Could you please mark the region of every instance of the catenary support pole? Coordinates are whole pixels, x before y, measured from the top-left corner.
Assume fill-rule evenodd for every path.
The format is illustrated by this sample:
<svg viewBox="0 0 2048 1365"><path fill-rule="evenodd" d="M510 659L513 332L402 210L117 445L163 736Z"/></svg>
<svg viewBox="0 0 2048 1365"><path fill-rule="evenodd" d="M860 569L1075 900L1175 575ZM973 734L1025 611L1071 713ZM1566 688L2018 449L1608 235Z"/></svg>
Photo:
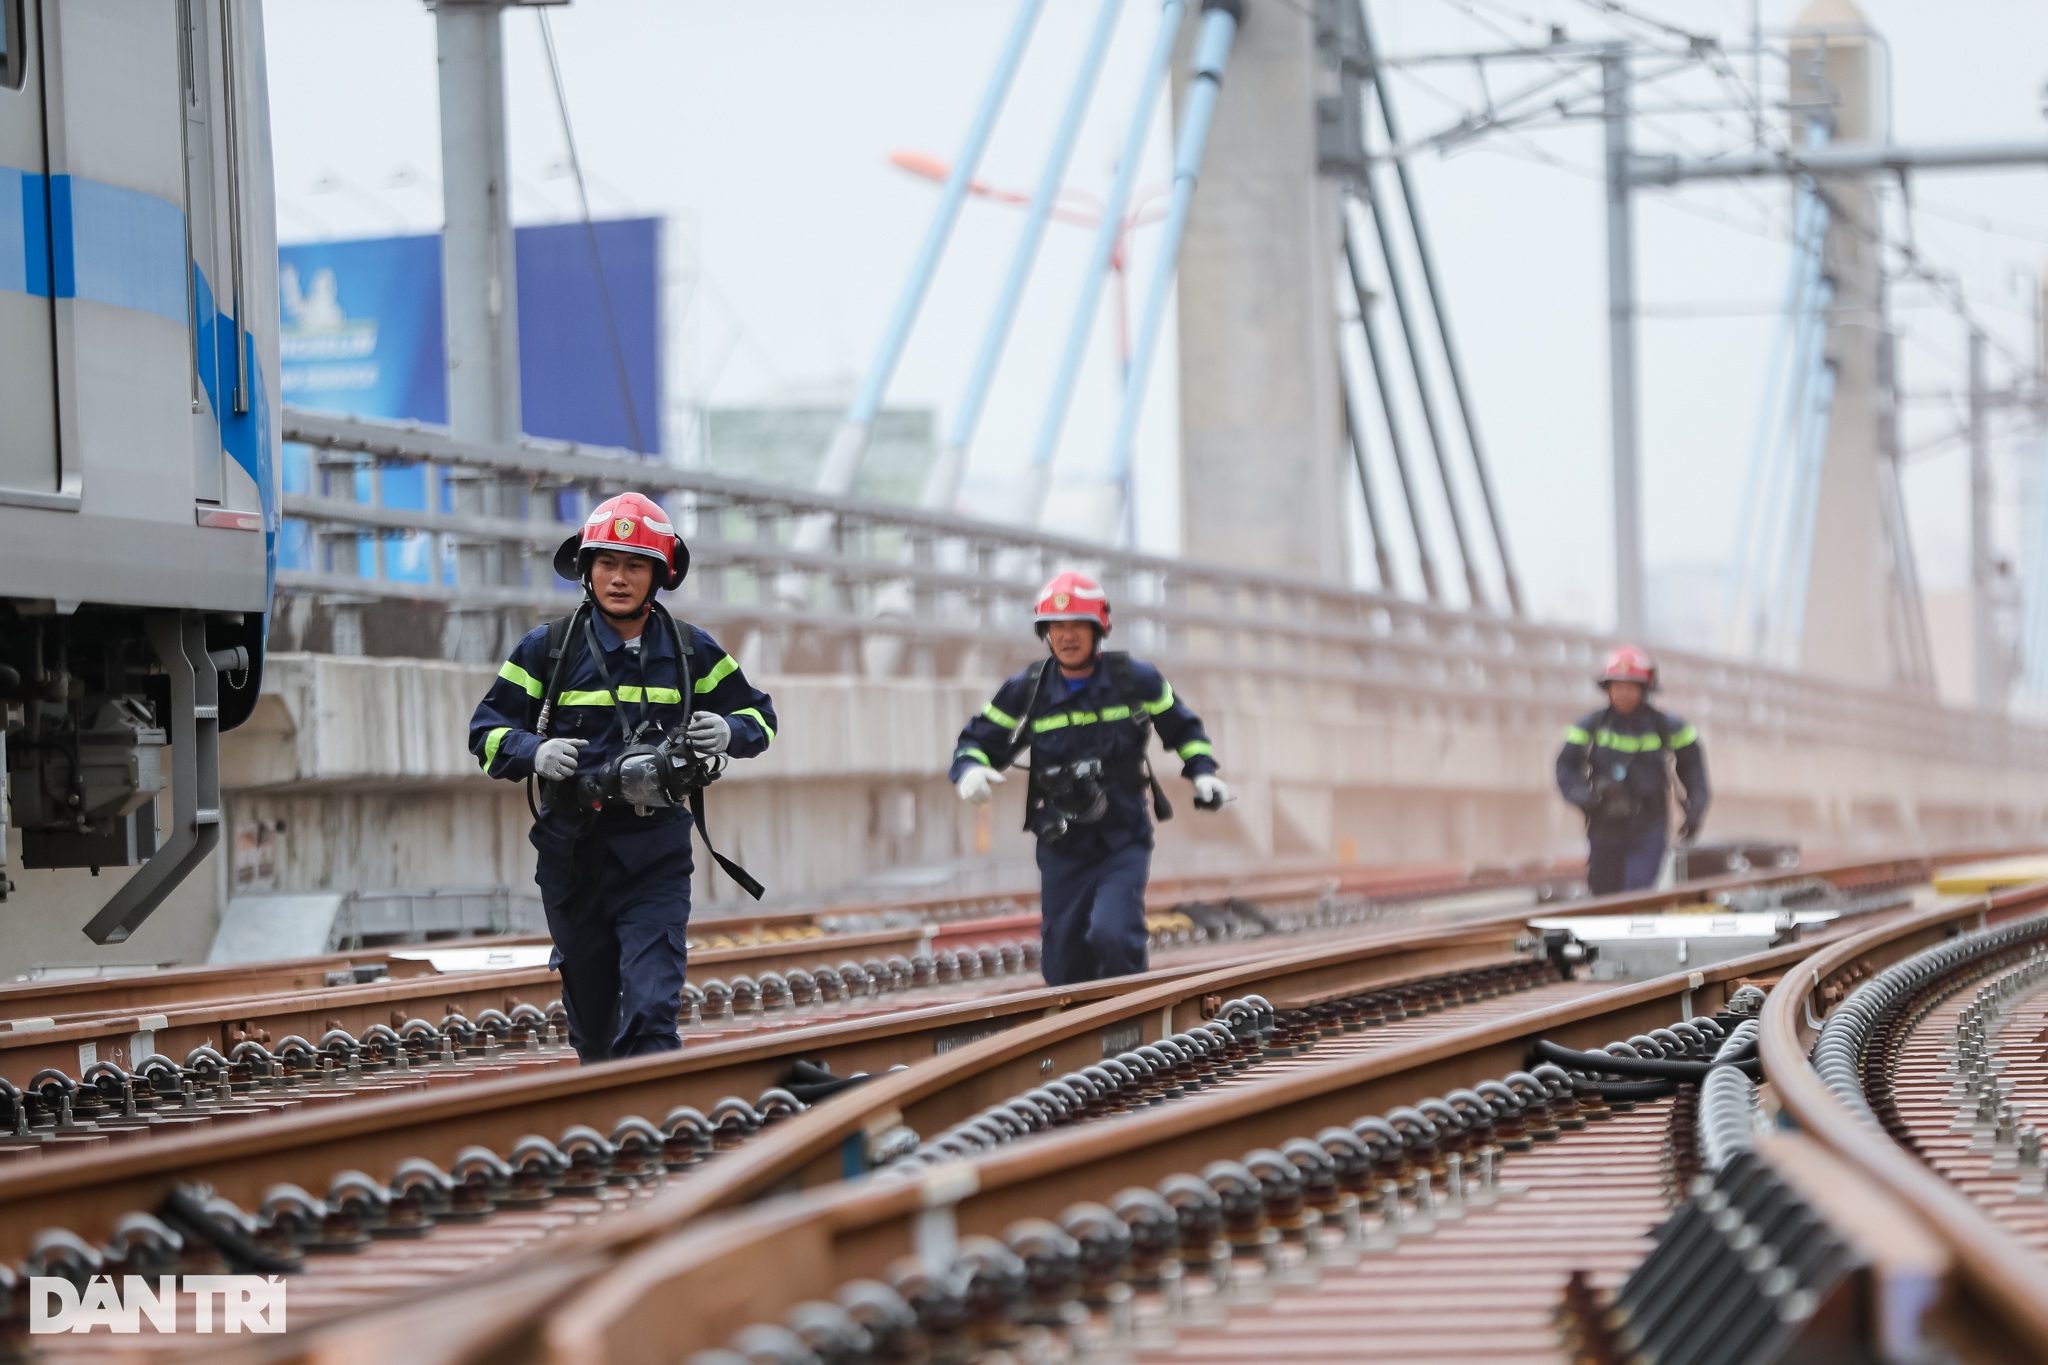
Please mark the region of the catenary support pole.
<svg viewBox="0 0 2048 1365"><path fill-rule="evenodd" d="M1629 169L1630 147L1627 49L1616 44L1600 56L1606 164L1611 427L1616 607L1616 632L1630 638L1642 637L1647 623L1642 547L1633 230Z"/></svg>
<svg viewBox="0 0 2048 1365"><path fill-rule="evenodd" d="M1164 0L1158 30L1140 83L1121 152L1092 249L1021 494L1019 520L1028 525L1038 525L1045 508L1056 449L1094 326L1102 288L1125 231L1125 216L1141 163L1152 116L1189 0Z"/></svg>
<svg viewBox="0 0 2048 1365"><path fill-rule="evenodd" d="M1422 516L1404 436L1401 431L1390 379L1372 311L1373 297L1365 276L1362 254L1348 209L1344 218L1345 255L1357 303L1361 325L1389 437L1390 444L1416 548L1419 569L1426 599L1433 604L1441 602L1441 593L1429 540Z"/></svg>
<svg viewBox="0 0 2048 1365"><path fill-rule="evenodd" d="M1969 456L1971 621L1974 701L1980 709L2001 709L2005 703L2005 689L1996 615L1997 572L1991 541L1991 479L1985 335L1973 326L1968 337L1968 444Z"/></svg>
<svg viewBox="0 0 2048 1365"><path fill-rule="evenodd" d="M943 448L923 487L921 501L928 509L951 510L957 502L969 448L1032 270L1122 11L1123 0L1100 0L1096 21L1078 69L992 315Z"/></svg>
<svg viewBox="0 0 2048 1365"><path fill-rule="evenodd" d="M832 438L814 485L820 493L841 494L851 491L865 455L872 428L960 212L1044 4L1044 0L1021 0L995 69L988 82L963 145L950 170L918 254L859 390Z"/></svg>
<svg viewBox="0 0 2048 1365"><path fill-rule="evenodd" d="M1523 599L1475 417L1462 364L1439 283L1430 241L1423 220L1419 196L1415 193L1405 157L1398 151L1403 145L1397 114L1386 82L1375 77L1373 84L1383 123L1394 151L1392 158L1417 253L1424 288L1430 300L1454 397L1459 409L1496 552L1511 613L1518 618L1525 614ZM1377 71L1377 57L1367 0L1357 0L1360 18L1359 36L1368 62Z"/></svg>
<svg viewBox="0 0 2048 1365"><path fill-rule="evenodd" d="M1130 474L1138 422L1143 408L1151 363L1158 347L1178 265L1178 259L1223 78L1242 17L1240 0L1205 0L1185 97L1168 209L1161 231L1154 271L1140 318L1107 468L1111 511L1106 530L1114 538L1130 516Z"/></svg>
<svg viewBox="0 0 2048 1365"><path fill-rule="evenodd" d="M444 207L443 258L449 425L457 438L490 444L515 445L521 434L516 278L510 210L502 36L502 5L494 0L446 0L435 7Z"/></svg>

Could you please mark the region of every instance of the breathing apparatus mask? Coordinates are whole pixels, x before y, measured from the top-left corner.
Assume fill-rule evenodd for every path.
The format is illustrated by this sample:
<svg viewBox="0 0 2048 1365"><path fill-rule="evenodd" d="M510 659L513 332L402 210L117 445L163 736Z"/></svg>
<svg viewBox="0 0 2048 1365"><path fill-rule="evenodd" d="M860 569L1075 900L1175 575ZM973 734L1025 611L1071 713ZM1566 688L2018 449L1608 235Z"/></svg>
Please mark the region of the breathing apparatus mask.
<svg viewBox="0 0 2048 1365"><path fill-rule="evenodd" d="M702 756L690 747L681 728L656 743L631 742L595 773L578 775L574 785L579 804L594 811L608 804L624 804L646 809L687 806L692 793L714 782L722 773L726 761L722 755Z"/></svg>
<svg viewBox="0 0 2048 1365"><path fill-rule="evenodd" d="M1102 760L1090 758L1063 765L1047 765L1033 768L1034 786L1043 803L1036 815L1036 830L1041 837L1054 842L1067 834L1072 826L1094 824L1102 820L1108 810L1108 796L1103 779Z"/></svg>
<svg viewBox="0 0 2048 1365"><path fill-rule="evenodd" d="M1624 763L1615 763L1605 768L1596 766L1591 776L1587 813L1592 822L1604 824L1623 823L1633 819L1641 806L1629 781L1629 766Z"/></svg>

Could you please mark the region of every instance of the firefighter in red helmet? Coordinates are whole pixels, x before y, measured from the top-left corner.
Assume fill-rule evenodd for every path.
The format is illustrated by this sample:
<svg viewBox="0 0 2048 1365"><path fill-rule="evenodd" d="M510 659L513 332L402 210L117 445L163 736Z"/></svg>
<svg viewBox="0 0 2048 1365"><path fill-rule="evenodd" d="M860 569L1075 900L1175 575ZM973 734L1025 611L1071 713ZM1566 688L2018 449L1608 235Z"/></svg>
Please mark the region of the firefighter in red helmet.
<svg viewBox="0 0 2048 1365"><path fill-rule="evenodd" d="M703 817L702 789L728 760L764 752L776 733L774 706L709 634L670 615L655 594L678 587L688 571L689 551L657 502L631 492L602 502L556 552L553 567L562 578L583 583L585 597L575 612L534 629L517 644L472 718L469 747L492 778L538 782L541 795L530 837L573 1044L584 1061L676 1049L693 865L690 831ZM755 896L760 888L742 870L710 849L706 850Z"/></svg>
<svg viewBox="0 0 2048 1365"><path fill-rule="evenodd" d="M1597 683L1607 693L1607 705L1570 726L1556 761L1556 780L1565 799L1585 814L1589 841L1587 885L1597 895L1651 887L1658 876L1668 837L1670 787L1674 774L1683 794L1679 841L1690 842L1697 837L1711 798L1698 731L1678 717L1651 705L1647 697L1658 687L1657 667L1648 652L1636 645L1620 645L1608 655Z"/></svg>
<svg viewBox="0 0 2048 1365"><path fill-rule="evenodd" d="M1041 879L1041 968L1048 984L1063 985L1146 970L1148 953L1143 902L1153 838L1152 818L1170 818L1171 807L1151 771L1147 752L1153 731L1181 761L1199 809L1216 811L1230 798L1200 720L1153 666L1101 647L1110 630L1110 606L1101 585L1078 573L1056 575L1040 592L1034 620L1049 656L1011 677L962 731L949 773L964 801L987 803L1011 762L1027 744L1032 750L1024 827L1037 836Z"/></svg>

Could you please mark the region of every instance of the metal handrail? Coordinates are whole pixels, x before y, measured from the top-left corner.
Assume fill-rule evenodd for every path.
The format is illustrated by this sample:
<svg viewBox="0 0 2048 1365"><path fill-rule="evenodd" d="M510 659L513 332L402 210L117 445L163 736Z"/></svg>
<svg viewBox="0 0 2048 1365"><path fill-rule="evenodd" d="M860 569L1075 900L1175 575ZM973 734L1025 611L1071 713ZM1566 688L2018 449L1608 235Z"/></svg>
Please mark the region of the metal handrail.
<svg viewBox="0 0 2048 1365"><path fill-rule="evenodd" d="M554 493L571 489L590 499L632 486L668 496L693 549L694 572L677 595L684 610L710 627L778 639L878 642L889 649L863 656L868 672L1008 671L1037 652L1027 626L1034 590L1057 567L1082 567L1103 578L1115 602L1119 639L1183 674L1260 675L1352 690L1319 695L1325 704L1508 705L1547 720L1587 709L1589 676L1608 640L1597 633L1459 611L1315 580L1135 553L1019 527L861 498L821 494L570 445L498 447L462 442L431 430L286 410L284 436L322 451L322 467L350 472L349 487L284 497L283 512L348 550L317 569L280 571L279 590L343 601L418 600L466 608L551 613L573 599L548 566L554 543L574 529L556 518ZM2000 766L2048 761L2048 728L1902 695L1704 655L1668 652L1663 673L1690 720L1792 746L1826 744ZM393 508L352 497L354 471L425 464L450 485L494 484L519 514ZM359 576L353 548L362 537L414 533L494 551L495 569L437 555L432 583ZM795 528L824 522L832 533L799 547ZM848 655L825 651L822 666L838 670Z"/></svg>

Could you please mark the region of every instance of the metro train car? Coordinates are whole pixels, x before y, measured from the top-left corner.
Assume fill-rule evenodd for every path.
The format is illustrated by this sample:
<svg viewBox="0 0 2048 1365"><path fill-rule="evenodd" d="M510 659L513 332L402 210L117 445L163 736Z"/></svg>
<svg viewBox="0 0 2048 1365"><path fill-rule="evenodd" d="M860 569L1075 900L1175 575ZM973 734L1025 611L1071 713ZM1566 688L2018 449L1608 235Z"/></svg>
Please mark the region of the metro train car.
<svg viewBox="0 0 2048 1365"><path fill-rule="evenodd" d="M0 747L7 779L0 817L0 900L12 886L8 868L136 868L84 930L98 944L123 940L222 839L217 736L248 717L257 699L278 529L279 393L275 224L261 0L0 0L0 520Z"/></svg>

